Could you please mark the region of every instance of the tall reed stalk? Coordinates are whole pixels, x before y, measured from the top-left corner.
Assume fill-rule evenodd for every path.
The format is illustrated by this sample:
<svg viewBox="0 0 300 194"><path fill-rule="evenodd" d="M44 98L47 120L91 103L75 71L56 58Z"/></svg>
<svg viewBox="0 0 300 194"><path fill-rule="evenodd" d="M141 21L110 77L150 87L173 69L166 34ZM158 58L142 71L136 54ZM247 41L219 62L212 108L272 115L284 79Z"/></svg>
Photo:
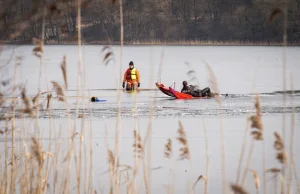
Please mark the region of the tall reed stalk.
<svg viewBox="0 0 300 194"><path fill-rule="evenodd" d="M286 113L285 115L286 107L286 56L287 38L287 21L288 15L287 0L284 0L283 13L283 43L282 62L282 77L283 91L282 108L283 106L282 121L282 129L283 141L285 144L286 140ZM286 179L286 173L285 166L283 166L282 172L283 182L284 182L283 186L285 187ZM285 193L285 189L284 187L283 190Z"/></svg>
<svg viewBox="0 0 300 194"><path fill-rule="evenodd" d="M217 95L216 97L215 97L218 104L219 109L220 123L220 138L222 154L221 156L222 160L222 184L223 190L222 188L223 194L227 194L226 174L226 161L224 135L224 126L223 121L222 106L222 101L221 97ZM211 67L208 63L204 61L208 70L210 79L210 82L212 86L212 89L219 94L220 94L220 92L218 84L217 79Z"/></svg>
<svg viewBox="0 0 300 194"><path fill-rule="evenodd" d="M209 161L208 142L207 129L205 124L205 120L203 120L203 124L205 139L205 147L206 163L206 179L205 183L204 194L208 194L208 190L209 178L209 163L210 165Z"/></svg>
<svg viewBox="0 0 300 194"><path fill-rule="evenodd" d="M119 173L117 169L119 161L120 145L121 137L120 139L121 133L121 109L120 105L121 101L121 96L120 85L122 77L122 70L123 50L123 42L124 36L123 17L123 9L122 0L119 0L120 20L120 57L119 74L119 78L117 84L118 91L117 96L117 101L118 107L116 128L115 147L115 151L114 155L115 155L114 167L113 169L117 172L114 172L113 181L114 186L113 187L113 191L111 192L116 192L116 193L120 192L119 190L119 186L118 182L119 178ZM117 186L116 184L117 181Z"/></svg>
<svg viewBox="0 0 300 194"><path fill-rule="evenodd" d="M14 194L16 191L16 181L15 170L16 166L15 161L15 138L16 120L15 116L16 104L16 88L14 88L13 91L12 109L12 115L11 124L12 122L11 129L11 134L12 138L11 143L11 178L10 183L11 181L10 189L10 193ZM16 58L15 62L14 71L14 81L13 85L16 86L17 68L18 64Z"/></svg>

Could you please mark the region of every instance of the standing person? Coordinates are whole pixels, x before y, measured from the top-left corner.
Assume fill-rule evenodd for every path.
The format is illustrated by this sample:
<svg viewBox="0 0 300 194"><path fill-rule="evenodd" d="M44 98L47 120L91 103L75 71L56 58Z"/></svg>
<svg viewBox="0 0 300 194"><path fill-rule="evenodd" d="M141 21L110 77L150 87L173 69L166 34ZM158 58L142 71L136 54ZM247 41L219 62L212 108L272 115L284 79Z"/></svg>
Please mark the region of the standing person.
<svg viewBox="0 0 300 194"><path fill-rule="evenodd" d="M124 74L124 77L122 87L125 88L125 83L127 83L126 86L126 90L134 90L138 87L140 87L140 74L137 68L134 67L134 63L131 61L130 60L129 67Z"/></svg>

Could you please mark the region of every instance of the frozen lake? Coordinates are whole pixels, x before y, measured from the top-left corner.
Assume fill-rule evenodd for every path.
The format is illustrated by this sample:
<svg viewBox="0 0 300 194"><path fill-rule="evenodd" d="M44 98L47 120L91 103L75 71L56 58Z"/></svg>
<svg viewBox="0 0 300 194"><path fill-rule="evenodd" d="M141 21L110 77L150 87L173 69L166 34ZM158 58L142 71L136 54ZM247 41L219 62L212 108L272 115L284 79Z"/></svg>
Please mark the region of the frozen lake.
<svg viewBox="0 0 300 194"><path fill-rule="evenodd" d="M133 61L141 74L141 91L137 93L120 92L121 127L120 146L120 164L134 166L135 159L132 146L134 142L133 130L138 128L143 139L146 135L150 125L151 132L151 160L147 160L151 167L151 188L153 193L167 193L168 182L170 178L170 167L174 178L174 193L188 193L189 183L193 184L201 174L209 178L209 193L222 193L221 156L220 126L224 129L224 142L226 161L226 184L235 182L241 149L244 142L244 134L247 123L247 117L255 113L254 103L255 93L260 93L261 98L264 128L266 163L266 168L280 167L273 146L274 140L274 131L282 132L283 113L286 115L286 147L289 147L291 128L295 125L296 131L293 138L299 137L300 115L300 64L300 47L288 47L286 51L287 57L287 89L290 90L290 74L292 72L295 95L287 94L286 108L282 108L283 102L282 87L282 47L273 47L199 46L126 46L123 51L122 66L122 76L128 66L129 61ZM20 152L23 148L23 143L36 132L37 126L45 150L51 141L54 146L61 140L60 158L62 162L68 150L69 128L80 134L83 126L85 126L82 134L86 148L82 171L82 177L90 167L89 159L90 142L93 150L93 186L97 193L109 193L109 173L103 173L109 168L108 161L106 138L113 149L116 135L118 106L116 89L121 86L119 79L120 47L112 46L115 59L105 66L103 60L102 46L82 46L83 62L86 72L86 88L85 97L78 107L79 113L76 117L78 51L76 46L46 46L42 72L41 92L52 90L51 80L64 84L60 66L63 56L67 56L67 65L69 89L66 93L67 104L53 99L51 103L51 120L49 111L41 110L38 122L20 114L15 125L18 129L16 144ZM0 56L0 64L6 65L1 69L1 79L5 80L14 77L14 57L21 56L22 60L18 67L16 81L25 84L28 96L32 97L37 93L39 86L40 60L31 53L34 46L5 46ZM170 87L175 81L175 87L179 90L184 79L191 84L199 83L200 87L210 86L209 75L205 63L210 65L216 76L220 92L224 94L228 93L229 97L222 97L222 109L214 99L196 100L175 100L163 94L155 88L155 82L160 81ZM178 127L179 119L185 127L191 154L191 161L179 161ZM263 187L262 142L255 142L253 155L249 167L258 171ZM164 157L164 147L168 138L172 139L174 148L173 159L169 160ZM140 193L145 193L143 182L143 171L141 163L137 183ZM251 193L255 193L255 187L250 170L247 176L247 190ZM209 167L208 175L206 171L206 154L205 141L206 137L204 128L207 132ZM72 192L75 192L76 177L73 161L72 166ZM95 104L88 101L92 95L107 101ZM195 193L203 193L204 184L201 180L196 187ZM274 186L272 181L267 181L267 193L274 193ZM0 91L6 91L8 97L12 96L10 86L1 86ZM295 167L300 167L300 155L295 151ZM194 70L197 80L190 81L189 70ZM248 153L251 136L247 135L248 146L245 155ZM122 174L122 189L126 189L125 179ZM44 110L46 105L46 93L42 97ZM77 149L80 145L79 136L75 136ZM49 173L49 184L53 183L53 174ZM291 124L292 113L295 113L295 124ZM300 147L300 143L295 141L295 150ZM65 169L65 163L61 162L60 170ZM8 108L2 108L1 117ZM4 153L4 146L1 142L1 153ZM4 127L5 123L1 120L0 127ZM17 106L22 107L21 98ZM267 180L273 177L268 173ZM2 142L4 142L4 137L0 136ZM10 107L7 102L4 107ZM82 119L83 112L86 119ZM246 165L244 161L242 171ZM262 187L259 193L263 193ZM54 147L51 152L55 153ZM68 108L70 113L68 118Z"/></svg>

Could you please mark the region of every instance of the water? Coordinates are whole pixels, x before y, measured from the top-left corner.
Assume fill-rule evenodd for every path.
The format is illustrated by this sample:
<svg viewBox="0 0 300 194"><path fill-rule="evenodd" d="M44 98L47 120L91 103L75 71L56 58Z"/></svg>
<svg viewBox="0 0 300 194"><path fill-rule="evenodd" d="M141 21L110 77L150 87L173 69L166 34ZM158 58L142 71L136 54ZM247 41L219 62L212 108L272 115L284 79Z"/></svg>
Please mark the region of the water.
<svg viewBox="0 0 300 194"><path fill-rule="evenodd" d="M121 149L120 156L122 164L134 166L133 141L133 129L137 127L145 138L153 108L152 134L152 193L166 193L170 174L170 166L175 178L175 193L187 193L188 183L193 184L199 175L206 175L205 129L207 129L209 164L209 193L221 193L222 186L221 177L221 153L220 128L223 127L226 158L226 181L227 185L235 181L239 158L248 116L255 113L254 104L255 92L261 93L262 112L265 131L266 159L267 168L280 167L273 148L274 138L273 134L275 130L281 133L283 112L287 115L286 120L286 139L290 139L290 134L292 113L295 112L295 126L297 130L300 125L300 94L287 95L286 108L282 108L282 94L275 91L282 91L282 47L231 47L222 46L218 47L180 46L126 46L123 53L122 66L122 76L131 60L135 63L141 74L141 89L149 89L135 93L121 92ZM117 88L122 85L119 78L120 49L116 46L112 47L115 59L105 67L103 60L102 46L83 46L83 64L86 69L86 89L84 103L85 108L79 107L79 118L84 112L87 119L91 119L91 123L85 122L86 129L91 129L93 134L91 140L89 130L84 132L84 138L87 144L92 140L92 146L94 150L94 186L98 193L105 184L104 192L108 194L109 174L104 173L108 168L106 142L107 137L112 148L114 143L118 108L117 101ZM67 62L69 89L66 93L72 121L70 125L77 126L76 132L80 133L81 119L75 119L78 54L77 46L46 46L43 67L41 91L52 90L51 80L64 83L60 67L63 56L67 56ZM1 64L8 64L3 70L2 79L13 77L14 67L14 56L22 56L21 64L17 70L17 83L25 83L28 96L33 96L37 93L39 85L39 71L40 63L38 58L32 54L33 46L10 47L6 46L0 56ZM189 83L193 84L197 83L202 87L211 86L209 80L209 74L206 68L206 63L210 65L217 79L220 93L228 93L230 97L222 97L222 106L221 110L216 100L174 100L155 89L155 82L159 80L167 86L175 84L175 88L180 90L182 80L191 80L187 73L191 69L195 71L197 79ZM68 137L68 110L64 103L52 100L51 108L54 121L49 120L49 112L41 110L39 123L41 138L46 148L51 138L49 124L52 122L55 138L55 142L62 138L62 152L66 153ZM291 79L292 72L294 89L299 91L300 85L299 47L287 47L287 89L290 89ZM191 162L185 161L178 161L179 153L178 135L177 131L179 119L183 124L186 130L191 152ZM250 168L257 170L263 181L262 156L262 142L256 142ZM164 146L169 138L173 139L174 149L174 157L172 162L164 158ZM31 119L19 119L17 123L19 129L26 125L26 133L32 134L36 128ZM250 172L247 177L247 188L252 194L255 188ZM99 103L90 103L89 99L92 95L108 101ZM18 138L21 149L25 132L21 131ZM203 189L203 182L199 182L196 188L197 193L201 193ZM270 180L267 184L268 193L273 193L273 184ZM295 153L296 167L300 166L299 155ZM138 179L138 185L142 185L142 167ZM11 88L1 86L1 90L9 91ZM42 98L46 107L46 94ZM296 129L295 138L300 137ZM295 142L295 148L299 147L299 142ZM252 141L249 134L246 141ZM79 136L76 140L79 146ZM141 194L145 192L142 186ZM21 108L22 103L17 104Z"/></svg>

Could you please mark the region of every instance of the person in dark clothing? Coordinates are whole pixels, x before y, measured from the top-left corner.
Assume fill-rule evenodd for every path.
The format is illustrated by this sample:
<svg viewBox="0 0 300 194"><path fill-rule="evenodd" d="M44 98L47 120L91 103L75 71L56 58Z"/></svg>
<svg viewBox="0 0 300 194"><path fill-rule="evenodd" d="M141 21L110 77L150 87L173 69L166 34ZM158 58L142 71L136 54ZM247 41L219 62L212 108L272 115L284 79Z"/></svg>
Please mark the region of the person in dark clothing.
<svg viewBox="0 0 300 194"><path fill-rule="evenodd" d="M192 85L188 85L187 81L183 81L183 87L181 91L183 93L185 93L191 95L195 97L212 97L213 95L209 87L207 87L203 89L202 90L197 88L197 87Z"/></svg>
<svg viewBox="0 0 300 194"><path fill-rule="evenodd" d="M183 87L181 91L181 93L185 93L189 94L191 89L190 86L189 87L187 81L183 81Z"/></svg>

